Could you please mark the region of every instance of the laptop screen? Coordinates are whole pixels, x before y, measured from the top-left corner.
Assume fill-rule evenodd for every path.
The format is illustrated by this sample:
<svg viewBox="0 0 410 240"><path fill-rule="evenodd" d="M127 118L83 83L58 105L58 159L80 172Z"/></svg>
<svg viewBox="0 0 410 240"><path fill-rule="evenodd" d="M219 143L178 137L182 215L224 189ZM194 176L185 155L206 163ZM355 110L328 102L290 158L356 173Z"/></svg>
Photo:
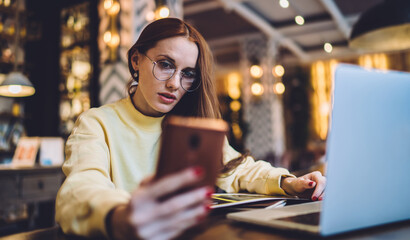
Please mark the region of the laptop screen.
<svg viewBox="0 0 410 240"><path fill-rule="evenodd" d="M410 197L410 179L407 175L410 171L410 73L397 72L393 71L369 70L353 65L341 64L336 68L331 121L326 151L327 165L327 178L326 195L323 202L320 222L322 234L326 235L410 218L410 205L407 201Z"/></svg>

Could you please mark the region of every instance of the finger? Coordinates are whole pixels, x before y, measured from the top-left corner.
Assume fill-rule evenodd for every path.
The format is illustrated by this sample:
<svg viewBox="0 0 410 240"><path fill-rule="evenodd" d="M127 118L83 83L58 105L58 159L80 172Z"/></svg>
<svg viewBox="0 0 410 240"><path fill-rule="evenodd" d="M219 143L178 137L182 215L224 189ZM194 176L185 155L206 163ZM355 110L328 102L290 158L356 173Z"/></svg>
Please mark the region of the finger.
<svg viewBox="0 0 410 240"><path fill-rule="evenodd" d="M294 189L296 193L303 193L305 191L309 189L313 189L316 185L316 183L314 181L300 177L295 180L293 184L294 184Z"/></svg>
<svg viewBox="0 0 410 240"><path fill-rule="evenodd" d="M323 200L325 193L325 191L323 192L322 193L319 197L318 200L321 201Z"/></svg>
<svg viewBox="0 0 410 240"><path fill-rule="evenodd" d="M160 234L159 235L152 238L150 239L155 240L164 240L173 239L181 234L181 232L176 230L173 231Z"/></svg>
<svg viewBox="0 0 410 240"><path fill-rule="evenodd" d="M200 180L203 176L203 168L189 168L173 174L172 174L161 179L151 185L148 191L151 196L155 198L158 198L162 196L165 196L171 193L188 186L192 185Z"/></svg>
<svg viewBox="0 0 410 240"><path fill-rule="evenodd" d="M312 195L312 199L316 198L317 199L321 198L320 197L324 192L326 184L326 178L322 176L318 179L317 178L316 187Z"/></svg>
<svg viewBox="0 0 410 240"><path fill-rule="evenodd" d="M190 227L196 224L198 221L197 219L206 214L206 209L202 206L197 206L197 207L186 210L174 215L159 219L148 224L140 228L139 232L139 236L140 236L146 239L153 239L157 238L162 235L169 235L170 233L174 233L171 235L177 235L185 230Z"/></svg>
<svg viewBox="0 0 410 240"><path fill-rule="evenodd" d="M168 223L170 223L166 229L166 230L171 231L175 229L179 229L180 231L184 231L189 228L199 223L207 214L209 212L209 208L206 207L202 205L182 212L171 219ZM179 224L175 224L175 222L177 223Z"/></svg>
<svg viewBox="0 0 410 240"><path fill-rule="evenodd" d="M208 187L202 187L173 197L163 202L146 203L142 206L136 209L135 210L130 219L134 225L141 225L166 217L170 215L177 214L178 212L191 207L195 205L204 205L204 201L210 197L212 193L211 189Z"/></svg>
<svg viewBox="0 0 410 240"><path fill-rule="evenodd" d="M310 189L315 188L316 184L316 182L309 179L301 179L302 185L303 183L303 188L306 189Z"/></svg>
<svg viewBox="0 0 410 240"><path fill-rule="evenodd" d="M159 208L159 213L160 211L163 215L168 215L182 210L198 204L204 204L204 200L205 201L210 198L212 193L212 189L209 187L204 187L182 194L178 195L164 202Z"/></svg>
<svg viewBox="0 0 410 240"><path fill-rule="evenodd" d="M150 176L149 176L145 178L141 181L140 186L146 186L152 183L154 179L154 176L152 175Z"/></svg>
<svg viewBox="0 0 410 240"><path fill-rule="evenodd" d="M322 176L321 172L317 171L312 171L314 172L311 172L301 177L301 178L308 179L314 181L315 181L321 177L322 177Z"/></svg>

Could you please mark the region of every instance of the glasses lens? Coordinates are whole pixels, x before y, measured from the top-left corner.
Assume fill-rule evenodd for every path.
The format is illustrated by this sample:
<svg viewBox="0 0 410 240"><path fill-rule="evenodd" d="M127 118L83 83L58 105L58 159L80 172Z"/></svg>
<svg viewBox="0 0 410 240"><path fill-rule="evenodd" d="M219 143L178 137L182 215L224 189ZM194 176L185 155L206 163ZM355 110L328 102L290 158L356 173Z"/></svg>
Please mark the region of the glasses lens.
<svg viewBox="0 0 410 240"><path fill-rule="evenodd" d="M175 73L176 69L175 65L170 62L166 60L159 60L154 66L154 70L153 72L155 77L159 80L164 81L170 79L173 75Z"/></svg>
<svg viewBox="0 0 410 240"><path fill-rule="evenodd" d="M196 90L199 86L199 81L195 70L188 70L182 72L181 85L184 90L188 91L192 91Z"/></svg>

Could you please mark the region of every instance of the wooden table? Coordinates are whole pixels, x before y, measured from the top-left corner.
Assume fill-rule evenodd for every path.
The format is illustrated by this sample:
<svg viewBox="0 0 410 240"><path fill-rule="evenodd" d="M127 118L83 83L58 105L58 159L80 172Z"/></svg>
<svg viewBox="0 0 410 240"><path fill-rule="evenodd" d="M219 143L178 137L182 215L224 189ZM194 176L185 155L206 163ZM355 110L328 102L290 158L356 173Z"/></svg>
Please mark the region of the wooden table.
<svg viewBox="0 0 410 240"><path fill-rule="evenodd" d="M226 211L216 211L211 214L203 223L189 230L177 239L182 240L192 239L199 240L247 240L252 239L263 240L274 239L283 240L306 239L318 239L318 236L310 236L302 233L294 232L289 232L235 222L225 218ZM358 231L330 237L325 239L353 239L357 240L384 239L410 239L410 220L404 222L396 223ZM6 237L0 238L0 240L81 240L85 240L86 238L64 235L58 227L54 227L45 229L29 232L12 235Z"/></svg>

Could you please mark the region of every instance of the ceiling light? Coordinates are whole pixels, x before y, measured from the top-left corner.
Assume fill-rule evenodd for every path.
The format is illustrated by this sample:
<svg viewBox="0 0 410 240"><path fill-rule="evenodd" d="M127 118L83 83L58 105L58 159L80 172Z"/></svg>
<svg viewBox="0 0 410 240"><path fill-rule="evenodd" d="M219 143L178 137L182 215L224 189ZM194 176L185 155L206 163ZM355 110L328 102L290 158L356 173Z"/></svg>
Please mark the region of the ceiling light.
<svg viewBox="0 0 410 240"><path fill-rule="evenodd" d="M170 11L168 7L167 6L164 6L160 7L160 8L156 10L156 18L158 19L165 18L169 17Z"/></svg>
<svg viewBox="0 0 410 240"><path fill-rule="evenodd" d="M258 78L262 77L263 73L263 72L262 68L258 65L252 65L250 69L250 73L253 78Z"/></svg>
<svg viewBox="0 0 410 240"><path fill-rule="evenodd" d="M274 84L273 89L274 93L278 94L279 95L283 94L285 91L285 87L283 83L282 82L278 82Z"/></svg>
<svg viewBox="0 0 410 240"><path fill-rule="evenodd" d="M289 7L289 3L288 0L279 0L279 5L283 8L288 8Z"/></svg>
<svg viewBox="0 0 410 240"><path fill-rule="evenodd" d="M12 72L7 75L5 79L0 85L0 95L2 96L13 97L24 97L33 95L35 92L35 90L32 84L28 79L28 78L21 73L19 72Z"/></svg>
<svg viewBox="0 0 410 240"><path fill-rule="evenodd" d="M17 1L15 7L14 22L15 27L14 38L15 36L14 43L14 58L13 71L8 74L5 79L1 82L0 87L0 96L13 97L24 97L33 95L36 92L32 84L27 77L18 71L18 62L17 64L18 58L18 53L17 55L18 50L20 33L19 11L20 11L19 5L21 1Z"/></svg>
<svg viewBox="0 0 410 240"><path fill-rule="evenodd" d="M272 74L276 77L282 77L284 75L285 71L284 67L281 65L278 65L274 66L272 70Z"/></svg>
<svg viewBox="0 0 410 240"><path fill-rule="evenodd" d="M333 47L331 43L326 42L324 45L324 49L327 53L331 53L333 49Z"/></svg>
<svg viewBox="0 0 410 240"><path fill-rule="evenodd" d="M401 50L410 48L410 1L406 0L385 0L385 1L364 12L353 27L350 38L349 45L351 48L382 51L395 50Z"/></svg>
<svg viewBox="0 0 410 240"><path fill-rule="evenodd" d="M301 16L299 15L295 17L295 22L299 25L303 25L305 22L304 18Z"/></svg>
<svg viewBox="0 0 410 240"><path fill-rule="evenodd" d="M264 90L264 89L261 83L257 82L254 82L251 86L251 91L254 96L261 96L263 94Z"/></svg>

